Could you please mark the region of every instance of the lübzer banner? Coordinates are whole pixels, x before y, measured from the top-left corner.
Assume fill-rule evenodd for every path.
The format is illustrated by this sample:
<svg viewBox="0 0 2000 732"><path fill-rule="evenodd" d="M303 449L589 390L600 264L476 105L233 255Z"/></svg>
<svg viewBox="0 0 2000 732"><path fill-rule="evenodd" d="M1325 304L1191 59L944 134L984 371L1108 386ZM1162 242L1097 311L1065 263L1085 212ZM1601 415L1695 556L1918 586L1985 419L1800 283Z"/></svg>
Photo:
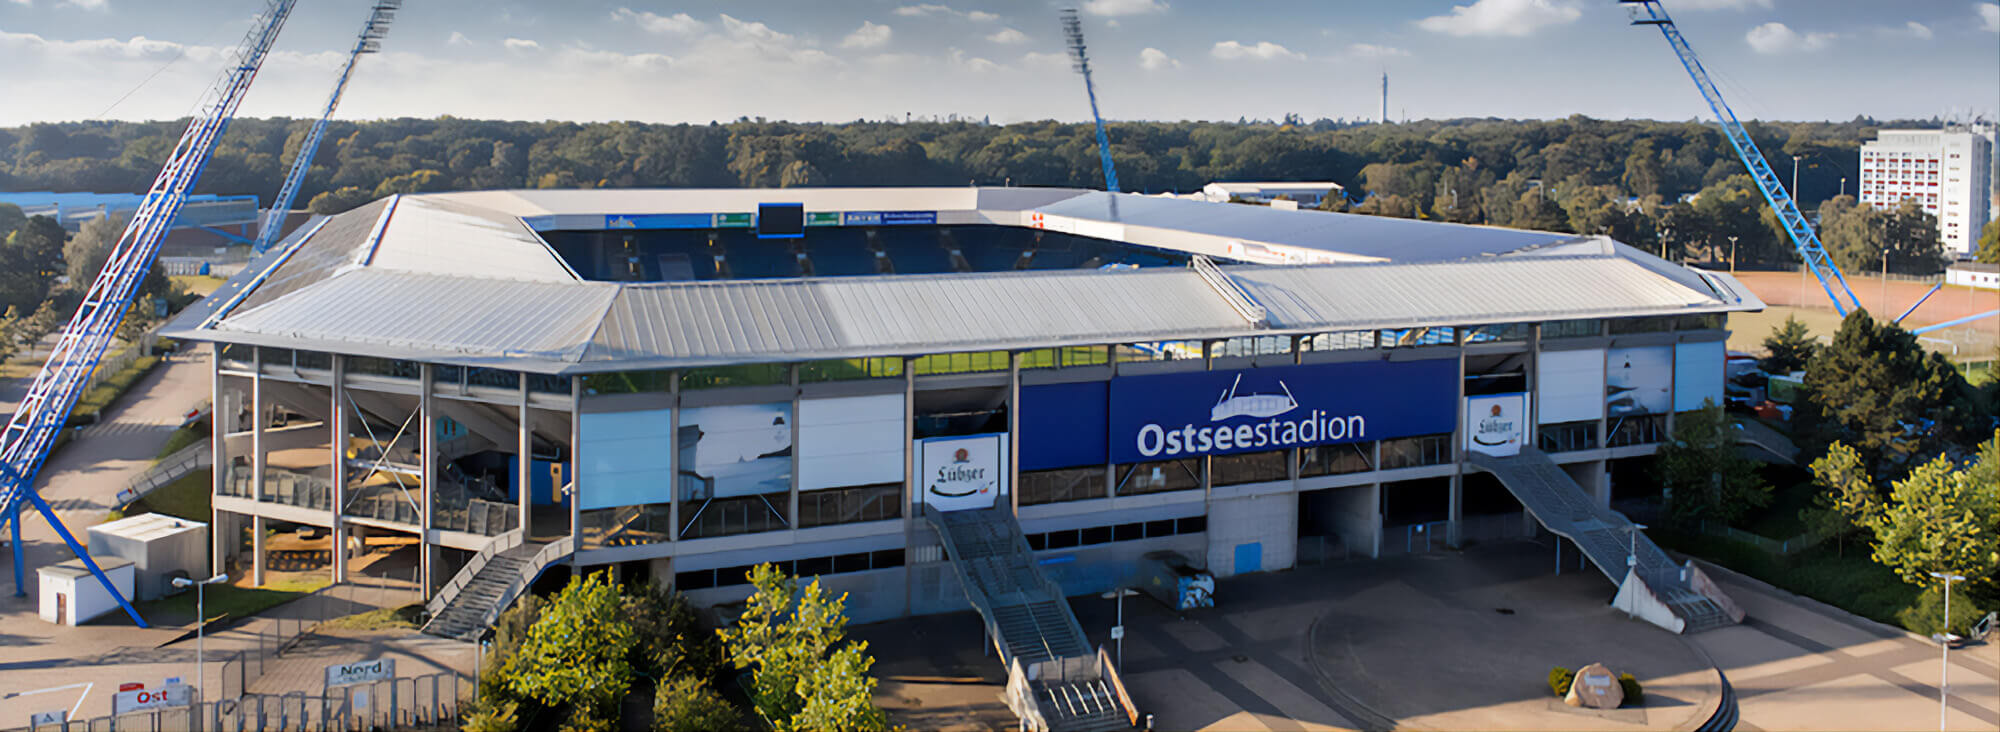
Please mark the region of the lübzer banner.
<svg viewBox="0 0 2000 732"><path fill-rule="evenodd" d="M1525 393L1474 396L1465 398L1465 449L1496 456L1518 455L1526 435L1526 404Z"/></svg>
<svg viewBox="0 0 2000 732"><path fill-rule="evenodd" d="M1006 470L1006 433L932 438L918 441L919 466L918 477L921 502L942 511L990 508L1007 491Z"/></svg>

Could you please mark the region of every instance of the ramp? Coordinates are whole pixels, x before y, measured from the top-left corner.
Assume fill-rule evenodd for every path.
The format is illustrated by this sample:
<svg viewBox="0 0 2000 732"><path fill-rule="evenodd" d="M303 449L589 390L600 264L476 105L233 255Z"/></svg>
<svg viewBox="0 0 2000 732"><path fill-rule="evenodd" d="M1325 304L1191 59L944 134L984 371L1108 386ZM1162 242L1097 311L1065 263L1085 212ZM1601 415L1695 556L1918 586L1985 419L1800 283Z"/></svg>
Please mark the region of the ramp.
<svg viewBox="0 0 2000 732"><path fill-rule="evenodd" d="M1139 719L1115 669L1101 649L1092 652L1061 590L1042 573L1013 515L1004 508L942 512L926 507L925 519L936 529L971 604L980 614L1003 665L1009 669L1008 704L1021 718L1022 729L1060 732L1132 729Z"/></svg>
<svg viewBox="0 0 2000 732"><path fill-rule="evenodd" d="M1547 530L1573 542L1611 582L1622 585L1628 574L1628 561L1634 562L1630 569L1652 594L1686 624L1679 631L1693 633L1734 623L1725 609L1726 598L1711 599L1696 588L1691 576L1620 513L1597 504L1566 472L1539 450L1523 446L1518 456L1496 457L1477 452L1468 453L1469 464L1493 474Z"/></svg>
<svg viewBox="0 0 2000 732"><path fill-rule="evenodd" d="M1739 418L1732 421L1734 440L1738 444L1751 446L1771 455L1784 464L1795 464L1799 449L1790 439L1776 430L1754 419Z"/></svg>

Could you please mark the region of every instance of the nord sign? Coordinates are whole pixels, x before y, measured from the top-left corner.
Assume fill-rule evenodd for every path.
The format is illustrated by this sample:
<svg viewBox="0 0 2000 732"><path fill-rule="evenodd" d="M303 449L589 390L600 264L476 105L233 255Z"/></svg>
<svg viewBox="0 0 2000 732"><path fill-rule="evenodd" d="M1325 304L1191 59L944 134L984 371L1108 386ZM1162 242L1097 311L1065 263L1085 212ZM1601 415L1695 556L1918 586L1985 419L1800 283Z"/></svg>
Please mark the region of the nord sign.
<svg viewBox="0 0 2000 732"><path fill-rule="evenodd" d="M393 679L395 675L394 658L385 658L364 662L330 665L325 668L326 680L325 686L329 688Z"/></svg>
<svg viewBox="0 0 2000 732"><path fill-rule="evenodd" d="M1133 463L1209 455L1219 455L1453 432L1456 426L1455 360L1436 359L1401 362L1372 361L1122 377L1110 381L1110 447L1113 463Z"/></svg>

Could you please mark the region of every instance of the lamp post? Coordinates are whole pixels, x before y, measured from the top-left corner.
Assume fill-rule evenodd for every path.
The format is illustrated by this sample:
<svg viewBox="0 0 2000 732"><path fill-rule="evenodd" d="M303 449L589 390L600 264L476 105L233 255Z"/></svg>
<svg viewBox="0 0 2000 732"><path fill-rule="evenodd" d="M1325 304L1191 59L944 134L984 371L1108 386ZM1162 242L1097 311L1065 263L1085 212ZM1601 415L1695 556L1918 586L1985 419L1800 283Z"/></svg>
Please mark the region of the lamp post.
<svg viewBox="0 0 2000 732"><path fill-rule="evenodd" d="M1635 522L1631 524L1630 545L1628 552L1627 564L1629 574L1635 576L1637 571L1636 544L1636 539L1640 531L1648 527L1646 525ZM1635 617L1636 598L1627 602L1628 617Z"/></svg>
<svg viewBox="0 0 2000 732"><path fill-rule="evenodd" d="M1136 590L1121 587L1105 593L1100 597L1116 600L1116 619L1112 635L1115 645L1116 656L1115 661L1117 671L1122 674L1122 643L1125 632L1123 621L1123 598L1128 595L1138 594Z"/></svg>
<svg viewBox="0 0 2000 732"><path fill-rule="evenodd" d="M198 689L204 686L204 632L205 628L204 589L207 585L227 581L227 574L218 574L205 580L197 581L182 577L175 577L172 581L173 586L180 588L194 587L197 592L197 649L196 670L194 676L194 684Z"/></svg>
<svg viewBox="0 0 2000 732"><path fill-rule="evenodd" d="M1733 274L1736 270L1736 247L1738 239L1738 235L1731 235L1727 237L1731 243L1730 256L1730 272Z"/></svg>
<svg viewBox="0 0 2000 732"><path fill-rule="evenodd" d="M1798 178L1799 164L1801 157L1797 155L1792 156L1794 164L1792 175L1792 183L1790 193L1795 200L1798 199Z"/></svg>
<svg viewBox="0 0 2000 732"><path fill-rule="evenodd" d="M1929 572L1930 576L1944 580L1945 607L1944 630L1937 637L1940 642L1941 655L1940 666L1940 730L1944 730L1946 723L1946 697L1948 665L1947 661L1950 642L1953 638L1950 628L1949 588L1952 582L1966 580L1965 576L1942 572Z"/></svg>

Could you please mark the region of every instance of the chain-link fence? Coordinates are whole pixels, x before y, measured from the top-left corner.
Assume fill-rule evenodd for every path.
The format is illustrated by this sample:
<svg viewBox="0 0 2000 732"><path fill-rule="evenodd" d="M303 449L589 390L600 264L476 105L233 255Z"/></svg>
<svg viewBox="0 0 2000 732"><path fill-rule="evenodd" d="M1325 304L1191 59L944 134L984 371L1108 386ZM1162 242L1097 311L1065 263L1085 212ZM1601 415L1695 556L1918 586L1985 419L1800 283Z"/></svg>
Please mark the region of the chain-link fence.
<svg viewBox="0 0 2000 732"><path fill-rule="evenodd" d="M31 732L243 732L268 730L294 732L346 732L360 730L455 729L462 689L460 676L450 671L421 676L389 679L327 689L318 695L299 691L282 694L241 694L212 701L195 700L193 704L30 727Z"/></svg>

